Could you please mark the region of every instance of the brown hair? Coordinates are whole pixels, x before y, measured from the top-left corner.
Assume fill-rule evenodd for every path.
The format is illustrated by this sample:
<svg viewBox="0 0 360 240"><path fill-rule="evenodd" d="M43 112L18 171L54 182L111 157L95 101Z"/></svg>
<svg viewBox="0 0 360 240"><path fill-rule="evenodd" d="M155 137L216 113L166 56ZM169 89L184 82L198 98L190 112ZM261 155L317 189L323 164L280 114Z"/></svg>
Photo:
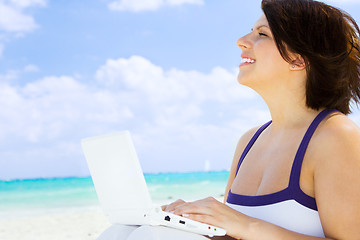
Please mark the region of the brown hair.
<svg viewBox="0 0 360 240"><path fill-rule="evenodd" d="M292 60L288 52L296 53L302 56L305 61L307 74L306 87L306 103L309 108L316 109L325 108L336 109L345 114L351 113L350 106L351 99L359 105L360 99L360 71L359 28L355 21L350 15L343 11L318 1L306 0L262 0L262 9L267 19L275 41L281 55L290 64Z"/></svg>

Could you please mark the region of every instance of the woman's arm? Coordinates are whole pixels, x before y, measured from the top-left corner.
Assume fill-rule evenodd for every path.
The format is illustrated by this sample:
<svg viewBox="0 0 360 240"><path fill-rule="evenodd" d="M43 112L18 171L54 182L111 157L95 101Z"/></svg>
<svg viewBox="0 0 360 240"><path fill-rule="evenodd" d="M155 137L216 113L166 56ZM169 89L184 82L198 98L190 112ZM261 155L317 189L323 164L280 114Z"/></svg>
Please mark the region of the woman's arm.
<svg viewBox="0 0 360 240"><path fill-rule="evenodd" d="M360 240L360 129L350 120L344 116L330 119L326 124L326 129L324 129L319 137L321 141L317 141L319 151L316 152L316 164L314 168L314 179L315 197L317 201L318 209L325 235L336 239Z"/></svg>

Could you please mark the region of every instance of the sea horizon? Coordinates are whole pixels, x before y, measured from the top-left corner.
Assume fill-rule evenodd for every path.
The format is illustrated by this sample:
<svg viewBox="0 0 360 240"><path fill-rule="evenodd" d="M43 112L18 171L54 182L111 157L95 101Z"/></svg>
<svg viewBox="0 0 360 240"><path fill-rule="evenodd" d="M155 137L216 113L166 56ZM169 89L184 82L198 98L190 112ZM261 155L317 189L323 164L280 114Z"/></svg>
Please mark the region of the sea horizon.
<svg viewBox="0 0 360 240"><path fill-rule="evenodd" d="M27 180L46 179L57 179L76 178L87 178L92 176L89 174L87 175L76 175L78 176L73 175L55 176L51 177L47 176L41 177L42 176L37 177L19 178L18 177L12 178L1 178L1 175L0 178L0 182L18 181ZM149 172L143 172L144 176L149 175L168 174L182 174L201 173L221 172L229 172L229 170L224 169L222 170L204 170L184 171L169 171Z"/></svg>
<svg viewBox="0 0 360 240"><path fill-rule="evenodd" d="M92 180L91 176L86 177L42 178L32 179L0 180L0 218L9 218L38 215L68 211L73 211L77 209L92 208L98 208L100 207ZM182 172L164 173L145 173L144 175L150 195L154 204L160 205L174 201L180 198L187 201L191 201L211 196L220 199L223 197L229 173L229 171L203 171L180 173Z"/></svg>

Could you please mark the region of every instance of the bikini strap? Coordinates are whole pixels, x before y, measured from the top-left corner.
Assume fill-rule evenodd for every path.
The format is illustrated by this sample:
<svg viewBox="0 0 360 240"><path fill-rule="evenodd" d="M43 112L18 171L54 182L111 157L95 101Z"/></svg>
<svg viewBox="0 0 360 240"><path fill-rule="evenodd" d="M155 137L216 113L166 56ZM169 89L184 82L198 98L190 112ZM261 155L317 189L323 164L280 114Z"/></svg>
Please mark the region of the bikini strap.
<svg viewBox="0 0 360 240"><path fill-rule="evenodd" d="M269 121L260 127L253 136L247 145L242 154L240 158L238 163L236 172L235 176L237 175L239 168L246 155L262 132L270 125L272 121Z"/></svg>
<svg viewBox="0 0 360 240"><path fill-rule="evenodd" d="M300 178L301 168L305 153L312 136L314 133L316 129L323 119L330 114L339 110L333 109L325 109L317 115L307 130L301 142L294 159L293 165L291 171L289 186L296 189L300 189Z"/></svg>

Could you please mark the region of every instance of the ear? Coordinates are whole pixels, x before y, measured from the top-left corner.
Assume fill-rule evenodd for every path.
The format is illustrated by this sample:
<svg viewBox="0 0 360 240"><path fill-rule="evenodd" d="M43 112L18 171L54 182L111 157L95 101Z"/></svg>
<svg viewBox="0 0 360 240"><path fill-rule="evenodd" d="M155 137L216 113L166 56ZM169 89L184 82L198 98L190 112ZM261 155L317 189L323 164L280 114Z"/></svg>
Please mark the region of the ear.
<svg viewBox="0 0 360 240"><path fill-rule="evenodd" d="M289 67L290 70L295 71L303 70L307 67L306 66L304 59L300 56L298 54L295 59L290 62Z"/></svg>

